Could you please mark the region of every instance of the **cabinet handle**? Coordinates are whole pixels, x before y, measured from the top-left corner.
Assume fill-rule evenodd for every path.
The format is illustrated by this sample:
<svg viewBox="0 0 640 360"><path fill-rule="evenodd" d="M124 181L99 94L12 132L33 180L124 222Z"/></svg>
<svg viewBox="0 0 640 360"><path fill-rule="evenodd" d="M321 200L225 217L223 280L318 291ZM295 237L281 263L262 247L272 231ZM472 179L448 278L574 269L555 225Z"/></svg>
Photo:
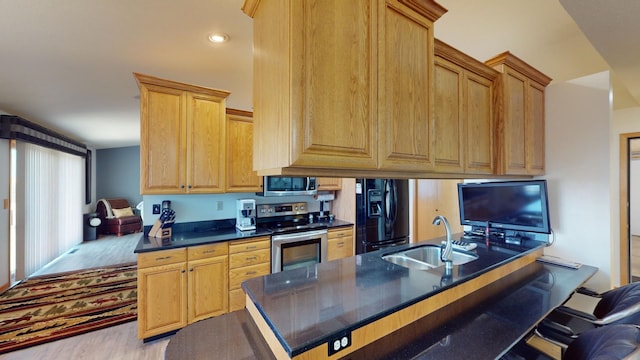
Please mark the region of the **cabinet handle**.
<svg viewBox="0 0 640 360"><path fill-rule="evenodd" d="M181 270L181 273L185 273L186 272L183 268L183 270Z"/></svg>
<svg viewBox="0 0 640 360"><path fill-rule="evenodd" d="M202 253L208 254L210 253L214 253L217 251L214 249L212 250L207 250Z"/></svg>
<svg viewBox="0 0 640 360"><path fill-rule="evenodd" d="M257 256L253 256L251 257L247 257L246 260L248 261L253 260L257 260Z"/></svg>
<svg viewBox="0 0 640 360"><path fill-rule="evenodd" d="M188 189L192 189L192 185L188 185Z"/></svg>
<svg viewBox="0 0 640 360"><path fill-rule="evenodd" d="M341 242L337 243L337 246L340 247L344 246L344 242Z"/></svg>
<svg viewBox="0 0 640 360"><path fill-rule="evenodd" d="M256 249L255 248L257 247L255 246L246 246L246 250Z"/></svg>
<svg viewBox="0 0 640 360"><path fill-rule="evenodd" d="M157 261L170 259L172 256L168 256L164 257L160 257L155 259Z"/></svg>
<svg viewBox="0 0 640 360"><path fill-rule="evenodd" d="M256 273L256 271L250 271L245 273L247 274L245 275L255 275Z"/></svg>
<svg viewBox="0 0 640 360"><path fill-rule="evenodd" d="M186 187L184 185L180 185L180 189L184 189Z"/></svg>
<svg viewBox="0 0 640 360"><path fill-rule="evenodd" d="M193 272L195 270L192 268L188 271Z"/></svg>

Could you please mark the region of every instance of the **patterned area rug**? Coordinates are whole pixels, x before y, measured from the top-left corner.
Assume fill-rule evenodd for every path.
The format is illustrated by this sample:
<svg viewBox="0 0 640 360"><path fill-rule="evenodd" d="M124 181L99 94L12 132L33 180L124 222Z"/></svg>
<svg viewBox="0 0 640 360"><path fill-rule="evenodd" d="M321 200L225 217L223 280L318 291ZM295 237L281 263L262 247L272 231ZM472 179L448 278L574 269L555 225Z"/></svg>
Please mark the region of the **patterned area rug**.
<svg viewBox="0 0 640 360"><path fill-rule="evenodd" d="M0 294L0 354L44 343L135 320L137 316L137 280L136 263L69 273L30 278Z"/></svg>

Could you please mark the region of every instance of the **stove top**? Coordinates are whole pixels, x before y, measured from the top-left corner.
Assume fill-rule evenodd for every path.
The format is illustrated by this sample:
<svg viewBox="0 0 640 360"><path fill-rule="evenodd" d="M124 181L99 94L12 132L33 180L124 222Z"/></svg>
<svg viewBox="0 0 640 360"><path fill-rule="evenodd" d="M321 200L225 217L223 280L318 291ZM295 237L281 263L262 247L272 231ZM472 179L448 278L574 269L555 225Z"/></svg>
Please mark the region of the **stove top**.
<svg viewBox="0 0 640 360"><path fill-rule="evenodd" d="M326 224L310 221L306 203L301 202L299 203L271 204L263 204L258 206L258 213L257 223L262 227L279 234L309 231L328 228Z"/></svg>
<svg viewBox="0 0 640 360"><path fill-rule="evenodd" d="M291 233L308 231L324 229L327 229L327 225L322 223L311 223L307 221L301 222L294 222L287 221L283 222L280 222L265 224L266 228L275 233L280 233L282 234L287 233Z"/></svg>

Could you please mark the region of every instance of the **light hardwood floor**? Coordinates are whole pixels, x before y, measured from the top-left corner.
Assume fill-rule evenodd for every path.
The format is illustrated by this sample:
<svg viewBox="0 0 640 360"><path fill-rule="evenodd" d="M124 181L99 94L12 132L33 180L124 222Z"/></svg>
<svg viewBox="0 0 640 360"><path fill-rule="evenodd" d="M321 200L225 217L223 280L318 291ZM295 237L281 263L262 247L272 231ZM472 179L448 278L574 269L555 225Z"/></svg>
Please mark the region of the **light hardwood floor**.
<svg viewBox="0 0 640 360"><path fill-rule="evenodd" d="M0 360L21 360L28 359L51 360L63 359L76 360L105 360L109 359L138 360L148 360L164 359L164 352L169 341L169 337L145 344L137 338L137 321L128 323L28 348L1 355ZM112 236L102 236L97 240L85 242L75 247L37 272L34 276L112 265L136 261L136 256L133 252L141 234L137 233L120 237Z"/></svg>

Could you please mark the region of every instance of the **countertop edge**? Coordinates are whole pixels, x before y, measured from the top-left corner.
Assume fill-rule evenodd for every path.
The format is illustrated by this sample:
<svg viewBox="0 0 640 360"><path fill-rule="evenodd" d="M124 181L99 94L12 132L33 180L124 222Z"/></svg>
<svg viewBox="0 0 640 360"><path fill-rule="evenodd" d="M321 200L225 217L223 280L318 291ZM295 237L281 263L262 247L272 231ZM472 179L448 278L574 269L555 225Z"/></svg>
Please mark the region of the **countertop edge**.
<svg viewBox="0 0 640 360"><path fill-rule="evenodd" d="M272 232L266 229L260 228L252 231L243 231L232 229L224 229L219 231L201 232L189 232L173 233L171 240L162 240L158 238L152 238L141 234L140 239L133 253L142 253L165 250L216 243L247 239L266 236L271 236ZM351 226L355 224L337 219L325 222L328 230ZM156 241L156 245L151 243Z"/></svg>

